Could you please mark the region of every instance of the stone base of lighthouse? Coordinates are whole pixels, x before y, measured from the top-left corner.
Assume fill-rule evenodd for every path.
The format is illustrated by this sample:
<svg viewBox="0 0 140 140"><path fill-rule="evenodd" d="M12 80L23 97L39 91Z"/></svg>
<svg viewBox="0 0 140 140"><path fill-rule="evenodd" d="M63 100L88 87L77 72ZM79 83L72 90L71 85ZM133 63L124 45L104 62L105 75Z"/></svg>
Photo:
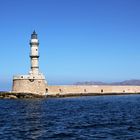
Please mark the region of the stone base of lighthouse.
<svg viewBox="0 0 140 140"><path fill-rule="evenodd" d="M21 75L19 76L15 76L13 79L13 83L12 92L19 93L32 93L41 95L45 95L46 91L46 84L47 84L44 76L42 75L35 76L27 75Z"/></svg>

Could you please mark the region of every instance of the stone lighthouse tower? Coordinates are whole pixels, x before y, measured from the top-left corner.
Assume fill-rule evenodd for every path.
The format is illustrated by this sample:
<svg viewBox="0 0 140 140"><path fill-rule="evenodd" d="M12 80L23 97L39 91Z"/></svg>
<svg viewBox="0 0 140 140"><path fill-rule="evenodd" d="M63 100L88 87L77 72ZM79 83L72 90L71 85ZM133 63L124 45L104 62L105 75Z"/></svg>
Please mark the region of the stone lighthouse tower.
<svg viewBox="0 0 140 140"><path fill-rule="evenodd" d="M13 86L12 90L13 92L24 93L28 93L43 94L41 95L45 94L46 90L47 83L45 79L45 76L41 73L39 71L39 41L36 33L35 31L31 34L30 45L30 55L31 67L28 75L22 75L14 76L13 81Z"/></svg>
<svg viewBox="0 0 140 140"><path fill-rule="evenodd" d="M39 43L36 32L34 31L32 35L31 36L30 45L31 51L30 51L31 65L31 69L30 74L33 75L38 75L39 73L39 62L38 64L39 55L38 51Z"/></svg>

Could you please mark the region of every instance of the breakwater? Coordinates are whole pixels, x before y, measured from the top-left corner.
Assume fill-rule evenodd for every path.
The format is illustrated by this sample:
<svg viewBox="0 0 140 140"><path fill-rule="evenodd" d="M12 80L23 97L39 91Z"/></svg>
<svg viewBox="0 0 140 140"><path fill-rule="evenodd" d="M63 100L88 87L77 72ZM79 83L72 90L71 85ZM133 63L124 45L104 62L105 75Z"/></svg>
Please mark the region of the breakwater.
<svg viewBox="0 0 140 140"><path fill-rule="evenodd" d="M71 96L69 95L73 96L82 95L82 96L89 95L100 95L104 94L102 95L110 94L110 95L114 94L118 94L133 93L131 94L136 93L140 93L140 86L117 86L95 85L88 85L90 86L84 85L78 85L80 86L72 85L65 85L61 86L46 86L46 94L50 96Z"/></svg>
<svg viewBox="0 0 140 140"><path fill-rule="evenodd" d="M41 98L58 98L71 97L75 97L90 96L101 96L116 95L134 95L138 94L136 95L140 94L140 93L66 93L68 94L61 93L63 94L59 93L54 94L48 93L45 94L47 95L42 95L30 93L21 93L5 92L0 92L0 99L24 99L28 98L26 99L30 98L28 99Z"/></svg>

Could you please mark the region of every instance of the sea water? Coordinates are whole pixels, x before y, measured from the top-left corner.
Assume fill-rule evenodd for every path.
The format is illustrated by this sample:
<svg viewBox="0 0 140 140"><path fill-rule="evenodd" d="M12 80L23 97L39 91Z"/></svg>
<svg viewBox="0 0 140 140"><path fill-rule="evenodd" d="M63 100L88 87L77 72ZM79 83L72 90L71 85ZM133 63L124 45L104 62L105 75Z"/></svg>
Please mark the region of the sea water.
<svg viewBox="0 0 140 140"><path fill-rule="evenodd" d="M15 99L17 100L1 99L0 102L0 139L3 140L37 140L91 140L140 140L140 95L127 95L125 96L97 96L65 98L56 98L34 99Z"/></svg>

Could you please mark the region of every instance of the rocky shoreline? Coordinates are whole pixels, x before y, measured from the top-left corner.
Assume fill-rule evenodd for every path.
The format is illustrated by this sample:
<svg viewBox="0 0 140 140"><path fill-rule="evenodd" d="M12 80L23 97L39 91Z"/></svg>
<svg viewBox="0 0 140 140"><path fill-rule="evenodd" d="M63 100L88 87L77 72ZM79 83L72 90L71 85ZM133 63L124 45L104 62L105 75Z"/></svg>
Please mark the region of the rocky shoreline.
<svg viewBox="0 0 140 140"><path fill-rule="evenodd" d="M45 98L45 96L35 94L29 93L19 93L5 92L0 92L0 99L18 99L31 98Z"/></svg>
<svg viewBox="0 0 140 140"><path fill-rule="evenodd" d="M105 94L97 93L91 93L81 94L83 93L79 94L80 93L76 94L77 93L73 94L68 93L70 94L57 94L53 95L55 94L50 95L52 94L46 95L41 95L29 93L21 93L5 92L0 92L0 99L27 99L42 98L60 98L69 97L73 97L88 96L100 96L115 95L132 95L136 94L134 95L138 94L136 95L140 94L140 93L103 93Z"/></svg>

